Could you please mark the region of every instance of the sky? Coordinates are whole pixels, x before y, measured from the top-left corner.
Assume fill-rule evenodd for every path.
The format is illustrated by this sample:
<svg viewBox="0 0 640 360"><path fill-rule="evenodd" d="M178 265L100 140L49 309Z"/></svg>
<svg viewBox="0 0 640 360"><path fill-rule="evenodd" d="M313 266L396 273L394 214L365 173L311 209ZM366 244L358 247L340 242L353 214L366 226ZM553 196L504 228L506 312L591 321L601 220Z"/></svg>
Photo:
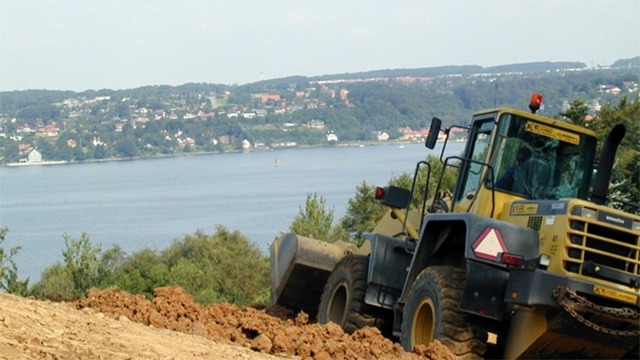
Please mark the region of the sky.
<svg viewBox="0 0 640 360"><path fill-rule="evenodd" d="M580 61L588 66L611 65L615 60L640 56L640 0L366 0L90 0L0 0L0 91L36 89L81 91L91 89L126 89L150 85L179 85L187 83L243 84L290 76L313 76L386 69L419 68L450 65L472 65L489 66L540 61Z"/></svg>

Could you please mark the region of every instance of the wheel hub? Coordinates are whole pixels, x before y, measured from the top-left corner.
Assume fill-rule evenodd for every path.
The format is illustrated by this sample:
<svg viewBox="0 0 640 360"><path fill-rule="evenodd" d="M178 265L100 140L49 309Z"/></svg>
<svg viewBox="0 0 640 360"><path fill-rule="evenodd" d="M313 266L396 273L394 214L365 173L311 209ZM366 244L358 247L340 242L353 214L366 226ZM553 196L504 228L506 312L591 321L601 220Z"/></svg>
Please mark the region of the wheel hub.
<svg viewBox="0 0 640 360"><path fill-rule="evenodd" d="M430 298L425 298L419 305L416 312L414 314L412 336L411 336L413 345L427 345L435 338L435 306Z"/></svg>
<svg viewBox="0 0 640 360"><path fill-rule="evenodd" d="M335 289L331 297L331 299L328 305L328 320L342 326L345 320L346 313L347 301L349 297L349 290L345 282L341 282Z"/></svg>

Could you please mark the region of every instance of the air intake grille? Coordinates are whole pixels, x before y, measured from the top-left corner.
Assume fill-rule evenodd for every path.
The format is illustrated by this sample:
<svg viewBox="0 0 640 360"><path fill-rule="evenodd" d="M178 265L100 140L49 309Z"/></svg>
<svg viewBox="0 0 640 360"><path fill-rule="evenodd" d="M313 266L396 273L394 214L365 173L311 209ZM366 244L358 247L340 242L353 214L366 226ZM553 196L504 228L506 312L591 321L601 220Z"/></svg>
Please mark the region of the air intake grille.
<svg viewBox="0 0 640 360"><path fill-rule="evenodd" d="M539 231L541 227L542 221L542 216L531 216L528 221L527 226L528 227L537 231Z"/></svg>
<svg viewBox="0 0 640 360"><path fill-rule="evenodd" d="M575 218L571 216L564 263L565 270L587 276L604 278L608 280L626 285L638 286L637 281L640 270L640 237L629 229L607 224L599 223L594 219Z"/></svg>

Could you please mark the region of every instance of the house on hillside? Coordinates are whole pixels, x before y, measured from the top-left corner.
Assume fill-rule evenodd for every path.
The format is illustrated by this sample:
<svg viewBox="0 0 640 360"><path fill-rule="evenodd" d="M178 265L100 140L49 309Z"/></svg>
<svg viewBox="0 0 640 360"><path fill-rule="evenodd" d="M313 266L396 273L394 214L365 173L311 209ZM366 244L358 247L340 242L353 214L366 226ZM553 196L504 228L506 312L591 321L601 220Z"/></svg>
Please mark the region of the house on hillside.
<svg viewBox="0 0 640 360"><path fill-rule="evenodd" d="M30 163L37 163L42 162L42 157L41 153L38 150L34 149L28 154L27 158L27 162Z"/></svg>
<svg viewBox="0 0 640 360"><path fill-rule="evenodd" d="M330 132L326 134L326 140L329 141L338 141L338 137L335 133L331 132Z"/></svg>
<svg viewBox="0 0 640 360"><path fill-rule="evenodd" d="M378 134L376 136L378 141L385 141L389 140L390 135L389 137L388 133L384 132L378 132Z"/></svg>
<svg viewBox="0 0 640 360"><path fill-rule="evenodd" d="M20 155L24 155L29 153L32 149L32 145L29 143L21 143L19 144L18 145L18 154Z"/></svg>
<svg viewBox="0 0 640 360"><path fill-rule="evenodd" d="M34 164L42 162L42 156L40 152L33 148L25 158L21 158L19 159L19 163L24 164Z"/></svg>
<svg viewBox="0 0 640 360"><path fill-rule="evenodd" d="M417 140L421 141L427 137L429 133L429 129L413 130L408 127L404 127L399 129L400 134L401 132L400 140L409 140L413 141Z"/></svg>
<svg viewBox="0 0 640 360"><path fill-rule="evenodd" d="M281 96L278 94L261 94L260 93L259 98L262 103L265 103L269 101L277 102L281 101Z"/></svg>
<svg viewBox="0 0 640 360"><path fill-rule="evenodd" d="M54 137L59 135L59 133L60 129L57 127L55 123L51 124L49 124L37 129L39 135L43 137Z"/></svg>

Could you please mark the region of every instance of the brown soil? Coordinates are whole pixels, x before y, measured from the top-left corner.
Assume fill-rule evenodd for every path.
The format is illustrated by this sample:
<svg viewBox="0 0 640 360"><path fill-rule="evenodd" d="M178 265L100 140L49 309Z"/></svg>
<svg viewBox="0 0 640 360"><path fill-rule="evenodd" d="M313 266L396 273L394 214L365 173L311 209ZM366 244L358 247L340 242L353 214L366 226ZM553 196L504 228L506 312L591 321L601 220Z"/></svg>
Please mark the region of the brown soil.
<svg viewBox="0 0 640 360"><path fill-rule="evenodd" d="M247 307L242 308L228 304L212 304L206 307L195 303L192 297L179 287L156 288L154 300L150 301L139 295L134 295L118 290L90 290L85 299L70 303L57 303L22 298L6 294L0 295L0 359L274 359L281 358L304 359L452 359L456 358L445 347L436 342L428 347L421 347L414 353L405 353L400 345L382 337L376 328L364 328L351 335L345 333L335 324L322 325L309 322L307 314L302 313L293 318L287 318L287 310L278 308L263 310Z"/></svg>

